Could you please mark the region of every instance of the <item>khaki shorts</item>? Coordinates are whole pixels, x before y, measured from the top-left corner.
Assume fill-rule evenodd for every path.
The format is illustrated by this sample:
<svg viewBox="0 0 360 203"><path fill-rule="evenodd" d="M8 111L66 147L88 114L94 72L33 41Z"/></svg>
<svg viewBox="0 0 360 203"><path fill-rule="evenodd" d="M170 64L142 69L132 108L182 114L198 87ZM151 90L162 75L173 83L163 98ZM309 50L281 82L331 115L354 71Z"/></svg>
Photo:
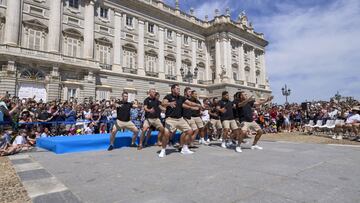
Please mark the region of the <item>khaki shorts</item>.
<svg viewBox="0 0 360 203"><path fill-rule="evenodd" d="M254 121L252 122L242 122L240 126L241 126L242 131L246 132L247 131L252 130L258 132L256 131L261 130L260 126Z"/></svg>
<svg viewBox="0 0 360 203"><path fill-rule="evenodd" d="M115 124L114 126L116 130L125 129L127 129L133 131L133 132L138 131L138 130L134 123L130 121L125 122L125 121L116 120Z"/></svg>
<svg viewBox="0 0 360 203"><path fill-rule="evenodd" d="M224 120L223 122L222 120L222 125L224 129L228 129L235 130L239 128L235 120Z"/></svg>
<svg viewBox="0 0 360 203"><path fill-rule="evenodd" d="M194 119L188 119L184 118L184 120L188 123L192 130L197 130L198 128Z"/></svg>
<svg viewBox="0 0 360 203"><path fill-rule="evenodd" d="M199 128L199 129L204 127L204 123L202 119L199 117L192 117L192 121L193 119L196 124L197 128Z"/></svg>
<svg viewBox="0 0 360 203"><path fill-rule="evenodd" d="M166 118L165 125L166 128L172 133L174 133L176 130L177 129L183 132L185 132L189 130L191 130L191 128L187 122L182 118Z"/></svg>
<svg viewBox="0 0 360 203"><path fill-rule="evenodd" d="M213 127L214 128L218 129L222 129L222 125L220 120L215 119L211 119L210 122Z"/></svg>
<svg viewBox="0 0 360 203"><path fill-rule="evenodd" d="M158 130L163 127L163 126L159 118L148 118L147 120L146 118L143 124L143 127L147 127L147 128L152 126L156 128Z"/></svg>

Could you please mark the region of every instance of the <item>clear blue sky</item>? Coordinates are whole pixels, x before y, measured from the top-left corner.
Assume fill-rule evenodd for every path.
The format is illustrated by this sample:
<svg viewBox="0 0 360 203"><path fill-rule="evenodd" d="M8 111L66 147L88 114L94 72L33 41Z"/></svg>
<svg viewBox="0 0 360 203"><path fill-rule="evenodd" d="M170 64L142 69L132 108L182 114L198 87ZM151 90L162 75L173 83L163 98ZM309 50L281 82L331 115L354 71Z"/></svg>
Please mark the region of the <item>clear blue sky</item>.
<svg viewBox="0 0 360 203"><path fill-rule="evenodd" d="M181 9L187 12L193 7L198 18L204 19L204 15L209 15L210 19L214 16L214 11L217 7L223 15L226 8L230 7L232 19L236 18L244 10L257 32L262 32L270 43L266 50L266 64L272 90L276 102L282 103L285 99L281 94L281 87L287 84L292 90L292 94L289 98L290 102L299 102L307 100L327 100L338 91L344 96L353 96L360 100L360 0L179 0ZM174 5L176 0L164 0L167 4Z"/></svg>

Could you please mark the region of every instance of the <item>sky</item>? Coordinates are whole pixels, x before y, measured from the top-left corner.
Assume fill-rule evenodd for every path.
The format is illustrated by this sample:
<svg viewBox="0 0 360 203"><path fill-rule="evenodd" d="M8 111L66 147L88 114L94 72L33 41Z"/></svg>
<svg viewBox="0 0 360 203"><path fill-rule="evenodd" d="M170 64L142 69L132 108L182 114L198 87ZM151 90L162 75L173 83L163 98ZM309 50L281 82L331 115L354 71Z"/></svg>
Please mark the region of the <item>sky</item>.
<svg viewBox="0 0 360 203"><path fill-rule="evenodd" d="M266 48L266 66L271 88L275 97L274 101L278 103L284 103L285 99L280 90L286 84L292 90L288 102L299 102L317 100L328 100L338 92L343 96L351 96L359 100L360 96L360 0L179 0L180 8L184 11L189 12L190 8L194 8L196 17L203 19L207 14L211 20L213 16L217 7L221 14L225 14L225 9L229 6L232 19L236 20L238 15L244 10L256 32L264 33L265 38L270 43ZM168 4L174 6L176 0L164 0Z"/></svg>

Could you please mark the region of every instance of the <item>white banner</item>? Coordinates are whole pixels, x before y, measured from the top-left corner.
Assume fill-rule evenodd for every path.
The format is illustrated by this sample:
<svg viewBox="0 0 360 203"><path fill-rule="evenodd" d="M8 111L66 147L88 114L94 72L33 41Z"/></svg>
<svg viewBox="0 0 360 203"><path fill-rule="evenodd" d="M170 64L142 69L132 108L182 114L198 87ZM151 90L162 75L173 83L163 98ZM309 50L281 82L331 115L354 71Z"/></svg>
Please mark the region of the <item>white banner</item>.
<svg viewBox="0 0 360 203"><path fill-rule="evenodd" d="M47 100L47 92L44 84L26 83L21 83L19 88L18 95L18 96L20 99L25 98L33 98L34 94L35 96L35 100L38 101L39 101L41 98L43 102L46 102Z"/></svg>

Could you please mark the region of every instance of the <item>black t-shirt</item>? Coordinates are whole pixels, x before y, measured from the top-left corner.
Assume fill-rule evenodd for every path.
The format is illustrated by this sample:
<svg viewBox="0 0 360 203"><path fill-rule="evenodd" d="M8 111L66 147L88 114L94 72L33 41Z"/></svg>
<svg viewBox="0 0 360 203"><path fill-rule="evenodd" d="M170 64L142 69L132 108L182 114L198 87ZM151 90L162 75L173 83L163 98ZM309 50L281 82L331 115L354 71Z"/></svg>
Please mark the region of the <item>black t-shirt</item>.
<svg viewBox="0 0 360 203"><path fill-rule="evenodd" d="M210 114L210 119L214 119L219 120L219 112L216 107L217 106L214 105L210 106L210 112L213 113L217 114L217 116L214 116Z"/></svg>
<svg viewBox="0 0 360 203"><path fill-rule="evenodd" d="M178 95L180 96L175 96L171 94L169 94L167 95L163 98L169 101L167 102L172 102L176 101L176 106L173 108L169 106L166 109L166 114L165 112L166 117L177 118L181 118L183 113L182 110L183 110L182 106L185 101L185 97Z"/></svg>
<svg viewBox="0 0 360 203"><path fill-rule="evenodd" d="M183 118L190 119L191 119L193 112L193 110L187 108L183 108L183 110L182 114ZM188 98L184 97L186 102L186 100L191 100Z"/></svg>
<svg viewBox="0 0 360 203"><path fill-rule="evenodd" d="M117 119L121 121L128 122L126 121L130 121L130 111L132 107L133 104L132 103L120 101L120 102L117 103L121 106L117 107Z"/></svg>
<svg viewBox="0 0 360 203"><path fill-rule="evenodd" d="M155 98L153 98L153 99L149 97L144 100L144 106L147 106L148 109L154 109L154 111L153 113L147 112L145 110L145 118L160 118L161 110L159 107L160 104L161 106L161 102Z"/></svg>
<svg viewBox="0 0 360 203"><path fill-rule="evenodd" d="M191 110L192 114L192 117L200 117L200 112L201 114L200 110L201 109L197 110ZM193 102L199 104L200 104L202 103L198 100L190 100Z"/></svg>
<svg viewBox="0 0 360 203"><path fill-rule="evenodd" d="M239 121L242 122L253 122L253 111L252 109L254 105L255 101L251 101L249 102L242 107L238 108L238 113Z"/></svg>
<svg viewBox="0 0 360 203"><path fill-rule="evenodd" d="M41 120L48 120L46 119L50 118L50 114L45 110L45 111L40 112L38 116L38 119Z"/></svg>
<svg viewBox="0 0 360 203"><path fill-rule="evenodd" d="M228 100L220 100L218 106L220 106L220 108L224 108L227 110L223 113L220 112L220 119L221 121L226 120L232 120L234 119L233 102L232 102Z"/></svg>

